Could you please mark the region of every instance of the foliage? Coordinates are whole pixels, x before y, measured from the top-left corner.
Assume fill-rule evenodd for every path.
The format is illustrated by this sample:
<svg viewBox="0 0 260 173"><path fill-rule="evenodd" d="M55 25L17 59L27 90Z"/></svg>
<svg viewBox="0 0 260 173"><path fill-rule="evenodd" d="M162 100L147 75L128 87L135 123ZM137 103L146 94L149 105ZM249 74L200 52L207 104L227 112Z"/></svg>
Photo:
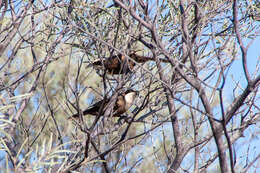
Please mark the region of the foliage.
<svg viewBox="0 0 260 173"><path fill-rule="evenodd" d="M161 172L259 172L260 153L258 140L260 113L259 88L260 82L259 67L260 53L258 48L260 27L259 22L259 2L254 0L228 1L223 0L213 1L209 0L147 1L140 0L132 1L115 0L85 1L75 0L23 1L1 0L0 5L0 134L0 170L7 172ZM76 113L81 115L82 111L101 99L117 95L130 88L140 92L129 110L120 118L107 114L96 116L87 115L78 119L67 119ZM103 66L100 70L93 66L93 62L120 54L125 56L128 62L135 60L129 56L133 52L143 56L150 57L150 61L136 64L131 73L117 75L108 74ZM111 99L110 109L115 102Z"/></svg>

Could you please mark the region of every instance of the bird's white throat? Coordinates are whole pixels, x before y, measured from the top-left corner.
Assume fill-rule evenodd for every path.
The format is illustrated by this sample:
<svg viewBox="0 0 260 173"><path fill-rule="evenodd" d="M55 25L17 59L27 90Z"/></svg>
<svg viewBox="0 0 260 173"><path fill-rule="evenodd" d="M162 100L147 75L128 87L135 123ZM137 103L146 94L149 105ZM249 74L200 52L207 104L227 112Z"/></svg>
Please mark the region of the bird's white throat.
<svg viewBox="0 0 260 173"><path fill-rule="evenodd" d="M136 94L135 92L131 92L125 95L126 106L126 110L129 109L133 102L135 98Z"/></svg>

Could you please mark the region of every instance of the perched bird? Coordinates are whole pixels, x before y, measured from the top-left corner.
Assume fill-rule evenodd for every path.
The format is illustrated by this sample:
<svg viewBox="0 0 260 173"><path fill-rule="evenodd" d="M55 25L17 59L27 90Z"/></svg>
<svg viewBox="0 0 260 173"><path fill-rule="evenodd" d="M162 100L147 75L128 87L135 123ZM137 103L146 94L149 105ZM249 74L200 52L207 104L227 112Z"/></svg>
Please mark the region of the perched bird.
<svg viewBox="0 0 260 173"><path fill-rule="evenodd" d="M127 59L127 57L121 54L117 55L115 55L105 59L101 59L94 61L92 65L95 67L100 67L104 66L105 70L110 74L126 74L130 72L131 72L135 65L135 62L131 61L132 60ZM128 55L130 56L129 57L138 63L143 63L149 61L154 61L154 59L150 57L137 55L136 53L132 53ZM169 62L168 60L164 59L160 59L160 61L165 62Z"/></svg>
<svg viewBox="0 0 260 173"><path fill-rule="evenodd" d="M137 91L135 91L131 89L130 89L125 92L121 94L118 95L117 99L113 108L113 116L120 117L120 115L126 112L131 106L132 105L137 94ZM100 109L103 103L103 110L101 110L101 115L105 113L105 110L112 97L105 100L102 100L94 104L89 108L83 111L83 115L91 115L98 116L99 114ZM69 118L69 119L78 118L79 116L79 114L75 114L70 117Z"/></svg>

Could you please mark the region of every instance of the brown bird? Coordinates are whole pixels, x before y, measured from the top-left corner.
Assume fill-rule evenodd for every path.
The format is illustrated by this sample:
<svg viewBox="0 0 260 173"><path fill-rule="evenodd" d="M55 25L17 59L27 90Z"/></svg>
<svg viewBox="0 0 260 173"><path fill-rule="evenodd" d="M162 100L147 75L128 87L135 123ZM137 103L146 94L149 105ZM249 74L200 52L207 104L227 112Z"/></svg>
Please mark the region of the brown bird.
<svg viewBox="0 0 260 173"><path fill-rule="evenodd" d="M116 102L113 108L113 116L120 117L120 115L126 112L131 106L132 105L137 94L137 91L135 91L131 89L130 89L123 93L118 95ZM83 111L83 115L91 115L98 116L99 114L100 109L102 105L103 104L104 104L103 109L105 109L101 111L101 115L105 113L106 106L107 106L111 99L112 98L109 98L105 100L102 100L94 104L89 108ZM79 114L75 114L70 117L69 118L69 119L78 118L79 116Z"/></svg>
<svg viewBox="0 0 260 173"><path fill-rule="evenodd" d="M117 55L115 55L111 57L101 60L100 59L92 63L94 64L91 64L95 67L102 67L104 64L104 68L107 70L109 74L121 74L125 73L126 75L129 71L130 73L134 67L136 63L128 59L127 58L127 57L121 54ZM136 53L132 53L128 55L130 56L129 57L138 63L143 63L149 61L154 61L154 59L150 57L137 55ZM160 59L160 61L165 62L169 62L168 60L164 59Z"/></svg>

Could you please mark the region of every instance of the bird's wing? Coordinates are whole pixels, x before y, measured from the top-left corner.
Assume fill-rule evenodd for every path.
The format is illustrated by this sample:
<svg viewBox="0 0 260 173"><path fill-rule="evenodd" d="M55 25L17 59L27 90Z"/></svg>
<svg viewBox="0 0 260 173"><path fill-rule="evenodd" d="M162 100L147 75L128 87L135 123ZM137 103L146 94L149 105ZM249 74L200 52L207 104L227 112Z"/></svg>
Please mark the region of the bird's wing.
<svg viewBox="0 0 260 173"><path fill-rule="evenodd" d="M88 114L93 115L97 115L99 114L99 110L101 106L102 105L104 100L100 100L102 101L99 101L95 103L83 111L83 115L87 115ZM69 119L76 118L80 117L79 116L78 112L77 114L72 115ZM107 102L103 103L106 104L107 104Z"/></svg>
<svg viewBox="0 0 260 173"><path fill-rule="evenodd" d="M105 65L108 66L105 68L113 69L120 68L120 66L122 59L121 61L122 56L116 55L115 55L110 58L108 60Z"/></svg>
<svg viewBox="0 0 260 173"><path fill-rule="evenodd" d="M87 107L89 108L83 111L83 115L89 114L94 115L98 115L100 107L102 106L103 102L104 102L105 106L104 104L104 108L107 103L106 99L105 102L103 101L105 100L101 100L95 103L89 107Z"/></svg>

